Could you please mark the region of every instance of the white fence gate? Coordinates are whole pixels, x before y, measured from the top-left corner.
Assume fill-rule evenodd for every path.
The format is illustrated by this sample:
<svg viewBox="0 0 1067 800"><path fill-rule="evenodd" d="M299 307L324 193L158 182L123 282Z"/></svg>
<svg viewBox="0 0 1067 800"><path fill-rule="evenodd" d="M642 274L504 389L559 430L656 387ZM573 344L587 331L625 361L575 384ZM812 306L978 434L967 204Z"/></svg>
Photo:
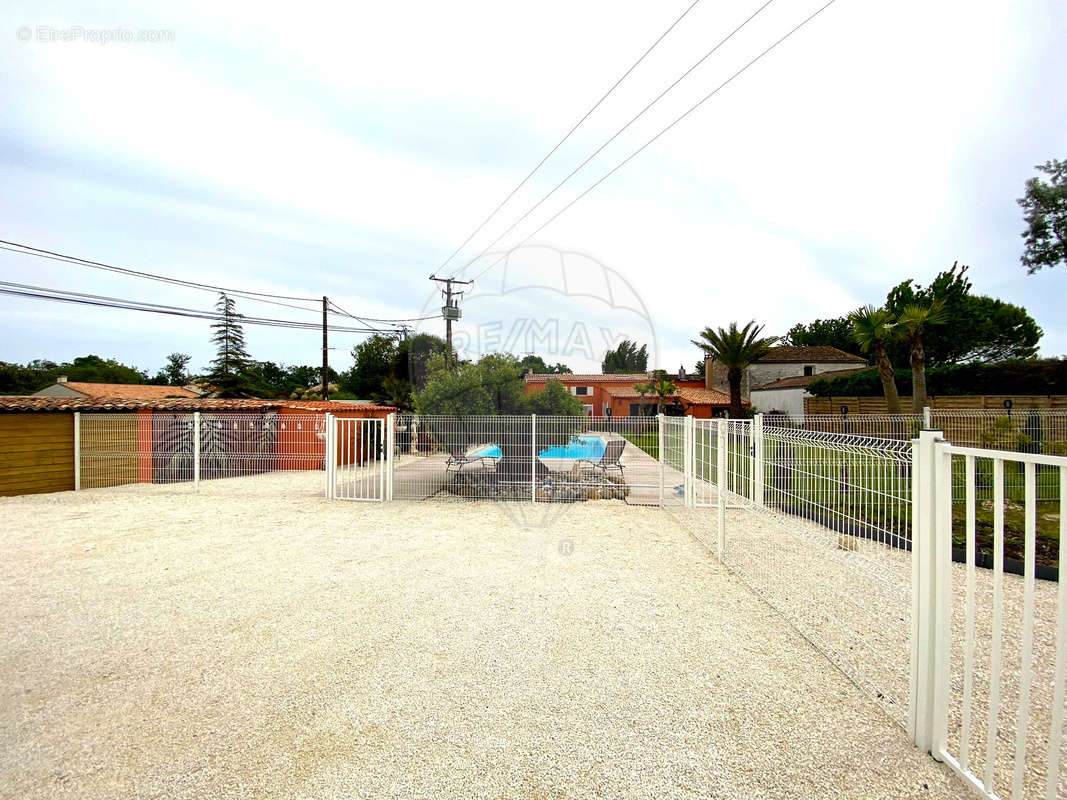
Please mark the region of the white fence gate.
<svg viewBox="0 0 1067 800"><path fill-rule="evenodd" d="M381 502L392 499L393 465L395 446L395 415L389 415L388 419L337 417L327 414L326 477L326 497L330 499Z"/></svg>
<svg viewBox="0 0 1067 800"><path fill-rule="evenodd" d="M1067 472L1067 459L1050 455L1002 452L952 445L942 440L940 432L922 431L917 446L915 497L912 716L909 727L916 745L947 764L984 798L1059 798L1067 796L1067 775L1063 770L1065 680L1067 676ZM1021 577L1005 570L1008 522L1015 529L1021 521L1024 532ZM1037 580L1038 554L1053 544L1057 545L1058 581ZM980 526L985 537L992 537L992 569L978 568ZM953 548L962 536L964 563L954 563ZM1022 491L1017 493L1007 474L1021 474ZM989 482L993 499L984 501L979 490Z"/></svg>

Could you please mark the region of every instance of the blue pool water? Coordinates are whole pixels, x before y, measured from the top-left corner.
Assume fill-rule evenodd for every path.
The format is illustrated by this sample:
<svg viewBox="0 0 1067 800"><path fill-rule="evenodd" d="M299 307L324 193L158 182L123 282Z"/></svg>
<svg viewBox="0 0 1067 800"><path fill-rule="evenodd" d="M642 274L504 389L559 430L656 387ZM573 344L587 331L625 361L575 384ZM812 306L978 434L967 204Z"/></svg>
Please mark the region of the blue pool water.
<svg viewBox="0 0 1067 800"><path fill-rule="evenodd" d="M598 460L603 456L606 446L605 440L601 437L589 435L575 437L567 444L548 448L539 452L539 457L543 458L566 459L579 459ZM493 444L484 446L471 454L475 457L501 458L502 453L498 445Z"/></svg>

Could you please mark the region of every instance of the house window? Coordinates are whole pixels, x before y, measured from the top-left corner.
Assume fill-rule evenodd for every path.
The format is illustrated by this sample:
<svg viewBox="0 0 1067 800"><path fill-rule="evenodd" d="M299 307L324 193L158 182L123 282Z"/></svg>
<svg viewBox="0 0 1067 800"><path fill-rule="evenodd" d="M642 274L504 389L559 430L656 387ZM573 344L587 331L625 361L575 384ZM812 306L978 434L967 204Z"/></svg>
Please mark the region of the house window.
<svg viewBox="0 0 1067 800"><path fill-rule="evenodd" d="M654 403L629 403L629 416L633 417L640 416L655 416L657 413L657 405Z"/></svg>
<svg viewBox="0 0 1067 800"><path fill-rule="evenodd" d="M803 376L814 376L814 365L805 365L803 369L804 369Z"/></svg>
<svg viewBox="0 0 1067 800"><path fill-rule="evenodd" d="M583 404L583 408L585 411L586 415L592 417L594 408L592 404Z"/></svg>
<svg viewBox="0 0 1067 800"><path fill-rule="evenodd" d="M589 387L585 386L576 386L574 394L580 396L585 396L589 394Z"/></svg>

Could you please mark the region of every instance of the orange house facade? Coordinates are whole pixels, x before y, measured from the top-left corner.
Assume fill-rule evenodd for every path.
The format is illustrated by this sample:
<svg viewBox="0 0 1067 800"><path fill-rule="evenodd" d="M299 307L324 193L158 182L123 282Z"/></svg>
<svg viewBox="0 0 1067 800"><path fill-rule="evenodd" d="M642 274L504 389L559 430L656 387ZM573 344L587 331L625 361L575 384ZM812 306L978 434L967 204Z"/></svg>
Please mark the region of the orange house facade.
<svg viewBox="0 0 1067 800"><path fill-rule="evenodd" d="M634 387L649 382L651 375L647 373L606 375L600 374L544 374L528 373L524 376L526 394L543 390L548 381L555 380L561 383L569 393L581 402L589 416L631 417L655 415L657 406L653 398L639 394ZM676 396L669 400L665 413L680 416L687 415L704 419L726 415L729 405L729 398L725 393L706 387L704 378L671 378L677 389Z"/></svg>

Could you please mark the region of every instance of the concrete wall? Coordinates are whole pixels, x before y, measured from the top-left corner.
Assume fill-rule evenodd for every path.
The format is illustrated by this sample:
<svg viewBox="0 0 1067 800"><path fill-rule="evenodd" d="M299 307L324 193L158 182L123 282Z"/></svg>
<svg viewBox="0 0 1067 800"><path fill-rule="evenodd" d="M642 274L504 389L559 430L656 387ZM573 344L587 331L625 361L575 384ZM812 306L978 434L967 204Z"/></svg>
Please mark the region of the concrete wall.
<svg viewBox="0 0 1067 800"><path fill-rule="evenodd" d="M757 411L766 412L774 410L784 412L797 418L804 414L804 398L808 396L805 387L796 387L794 388L763 390L754 390L751 394L751 401Z"/></svg>
<svg viewBox="0 0 1067 800"><path fill-rule="evenodd" d="M748 370L751 386L755 388L783 378L803 376L805 366L813 366L813 374L817 375L827 372L837 371L863 366L854 362L840 363L816 362L798 362L794 363L759 363L751 365Z"/></svg>

